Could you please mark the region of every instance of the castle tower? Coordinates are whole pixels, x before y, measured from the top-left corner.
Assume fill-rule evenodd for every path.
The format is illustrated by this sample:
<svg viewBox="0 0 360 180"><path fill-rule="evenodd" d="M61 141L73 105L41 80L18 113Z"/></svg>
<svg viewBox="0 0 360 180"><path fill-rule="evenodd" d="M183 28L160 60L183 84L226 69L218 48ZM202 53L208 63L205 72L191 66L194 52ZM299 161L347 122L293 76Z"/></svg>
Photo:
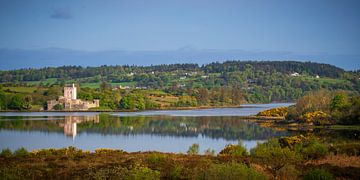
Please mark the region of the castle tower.
<svg viewBox="0 0 360 180"><path fill-rule="evenodd" d="M74 84L73 83L71 87L64 87L64 97L67 99L77 99L77 93L76 89L77 90Z"/></svg>

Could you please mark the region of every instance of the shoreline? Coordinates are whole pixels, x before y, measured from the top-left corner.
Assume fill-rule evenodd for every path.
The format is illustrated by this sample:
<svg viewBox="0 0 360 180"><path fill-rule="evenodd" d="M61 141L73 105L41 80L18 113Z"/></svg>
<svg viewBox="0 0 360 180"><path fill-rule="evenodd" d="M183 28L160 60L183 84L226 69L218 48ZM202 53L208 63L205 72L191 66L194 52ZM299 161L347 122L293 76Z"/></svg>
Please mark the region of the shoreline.
<svg viewBox="0 0 360 180"><path fill-rule="evenodd" d="M155 109L135 110L23 110L0 110L0 114L2 112L56 112L54 113L59 112L136 112L149 111L176 110L192 110L211 109L231 108L255 108L260 107L257 105L265 105L267 104L262 104L258 103L260 104L250 104L239 105L219 106L208 106L188 107L170 107ZM285 104L283 103L266 103L269 104ZM290 101L289 104L292 104Z"/></svg>

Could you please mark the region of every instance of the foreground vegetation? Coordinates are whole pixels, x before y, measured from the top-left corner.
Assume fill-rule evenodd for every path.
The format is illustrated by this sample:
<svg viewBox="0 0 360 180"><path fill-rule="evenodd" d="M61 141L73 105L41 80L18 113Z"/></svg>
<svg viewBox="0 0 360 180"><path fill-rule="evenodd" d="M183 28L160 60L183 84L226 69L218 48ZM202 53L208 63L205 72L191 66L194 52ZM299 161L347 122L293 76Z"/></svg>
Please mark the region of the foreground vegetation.
<svg viewBox="0 0 360 180"><path fill-rule="evenodd" d="M360 167L359 161L360 143L352 144L350 148L335 147L320 141L315 137L303 135L278 139L272 139L265 143L259 145L248 153L241 144L226 146L217 156L208 149L204 155L199 155L199 146L195 144L189 148L188 154L180 154L153 152L144 152L128 153L121 150L103 149L98 149L94 152L84 151L71 147L60 149L45 149L28 152L24 147L13 152L7 149L3 150L0 155L0 179L75 179L79 178L94 179L190 179L302 179L326 179L343 178L358 179Z"/></svg>

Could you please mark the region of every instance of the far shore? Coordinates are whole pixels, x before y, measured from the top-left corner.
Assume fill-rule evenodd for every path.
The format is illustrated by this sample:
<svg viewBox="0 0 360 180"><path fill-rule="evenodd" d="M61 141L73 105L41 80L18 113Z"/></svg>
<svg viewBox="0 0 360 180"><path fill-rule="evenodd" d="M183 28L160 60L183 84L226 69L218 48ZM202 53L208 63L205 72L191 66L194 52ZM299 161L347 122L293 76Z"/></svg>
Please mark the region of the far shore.
<svg viewBox="0 0 360 180"><path fill-rule="evenodd" d="M167 107L156 109L135 110L123 110L99 109L79 110L0 110L0 112L56 112L54 113L59 112L133 112L152 111L171 110L194 110L209 109L228 108L255 108L260 107L256 105L263 105L265 104L255 104L251 105L247 104L242 105L226 106L208 106L188 107ZM273 104L282 103L280 102L276 102L272 103L267 103L269 104ZM286 103L292 103L290 102L283 102Z"/></svg>

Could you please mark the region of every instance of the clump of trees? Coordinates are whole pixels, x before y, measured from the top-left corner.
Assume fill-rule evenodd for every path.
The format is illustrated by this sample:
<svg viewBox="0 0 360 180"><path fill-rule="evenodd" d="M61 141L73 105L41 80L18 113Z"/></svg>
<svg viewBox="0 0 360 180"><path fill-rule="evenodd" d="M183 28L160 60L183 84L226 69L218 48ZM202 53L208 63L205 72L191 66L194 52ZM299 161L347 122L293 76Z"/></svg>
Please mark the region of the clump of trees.
<svg viewBox="0 0 360 180"><path fill-rule="evenodd" d="M30 110L32 106L32 97L30 96L25 96L21 94L13 94L9 95L5 93L0 89L0 110Z"/></svg>
<svg viewBox="0 0 360 180"><path fill-rule="evenodd" d="M258 144L256 148L252 149L251 150L250 152L251 156L255 157L255 159L263 164L265 164L267 168L271 171L275 179L277 176L277 174L279 170L287 165L296 164L297 164L302 161L301 156L301 155L292 150L288 147L281 147L280 143L276 139L272 139L267 142L262 144Z"/></svg>
<svg viewBox="0 0 360 180"><path fill-rule="evenodd" d="M352 94L348 92L340 91L333 92L325 90L322 90L309 93L298 100L295 106L289 108L287 119L293 119L308 123L314 123L315 125L338 124L360 124L360 95Z"/></svg>

